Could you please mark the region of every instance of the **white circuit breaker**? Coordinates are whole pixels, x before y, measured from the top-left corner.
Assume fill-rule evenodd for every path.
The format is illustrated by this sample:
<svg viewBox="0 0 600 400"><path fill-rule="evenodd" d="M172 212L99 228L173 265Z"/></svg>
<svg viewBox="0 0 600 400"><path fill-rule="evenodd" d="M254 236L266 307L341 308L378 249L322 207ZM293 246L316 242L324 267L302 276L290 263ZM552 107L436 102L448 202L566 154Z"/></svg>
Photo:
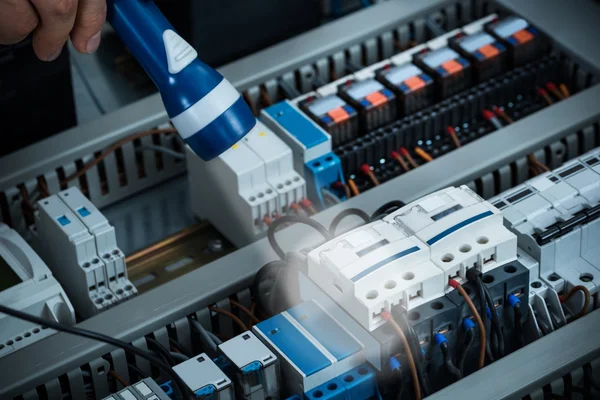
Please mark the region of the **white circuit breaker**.
<svg viewBox="0 0 600 400"><path fill-rule="evenodd" d="M397 225L399 229L418 238L431 249L431 259L445 274L445 281L452 277L460 282L466 281L466 271L471 268L477 268L480 272L485 273L499 266L517 259L517 237L503 226L503 218L501 212L467 187L462 186L458 188L447 188L431 194L407 205L384 219L386 222Z"/></svg>
<svg viewBox="0 0 600 400"><path fill-rule="evenodd" d="M40 317L67 325L75 324L74 309L61 286L41 259L17 232L0 223L0 304ZM0 358L18 349L51 335L54 331L29 322L14 318L0 313Z"/></svg>
<svg viewBox="0 0 600 400"><path fill-rule="evenodd" d="M38 201L39 211L36 217L37 238L35 240L40 253L67 292L77 311L83 318L88 318L136 294L136 288L128 281L123 253L117 247L113 229L95 207L85 199L78 189L74 188Z"/></svg>
<svg viewBox="0 0 600 400"><path fill-rule="evenodd" d="M539 275L545 284L557 291L563 291L565 283L569 286L585 285L592 294L600 290L600 218L600 150L597 149L567 163L557 170L545 173L490 200L503 214L506 226L517 235L519 246L539 262Z"/></svg>
<svg viewBox="0 0 600 400"><path fill-rule="evenodd" d="M298 203L306 197L306 185L304 180L293 168L293 157L290 148L270 130L258 121L256 126L248 135L247 140L242 140L214 160L207 162L202 160L187 147L188 177L192 209L196 216L207 219L238 247L252 242L266 233L269 221L285 214L293 203Z"/></svg>
<svg viewBox="0 0 600 400"><path fill-rule="evenodd" d="M467 269L475 268L484 273L517 258L517 238L503 224L502 213L464 186L459 188L448 188L432 194L410 204L383 219L361 227L342 235L312 251L308 257L308 277L367 329L371 331L385 323L379 314L386 308L399 304L408 310L442 296L451 289L448 284L448 278L465 281Z"/></svg>

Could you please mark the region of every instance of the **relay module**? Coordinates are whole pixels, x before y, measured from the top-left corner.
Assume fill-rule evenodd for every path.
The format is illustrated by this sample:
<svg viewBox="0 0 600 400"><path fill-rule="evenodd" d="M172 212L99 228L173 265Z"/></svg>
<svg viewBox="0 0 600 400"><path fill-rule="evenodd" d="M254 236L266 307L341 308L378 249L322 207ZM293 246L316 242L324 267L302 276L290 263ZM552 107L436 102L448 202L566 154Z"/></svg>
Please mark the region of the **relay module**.
<svg viewBox="0 0 600 400"><path fill-rule="evenodd" d="M600 157L600 53L588 44L600 35L597 24L600 8L590 0L580 0L577 6L546 1L392 0L355 5L364 9L220 68L256 116L256 126L241 140L212 161L203 161L180 139L155 95L2 158L0 166L0 400L83 399L87 400L272 399L337 400L452 398L598 398L600 306ZM336 10L337 2L323 2L324 10Z"/></svg>

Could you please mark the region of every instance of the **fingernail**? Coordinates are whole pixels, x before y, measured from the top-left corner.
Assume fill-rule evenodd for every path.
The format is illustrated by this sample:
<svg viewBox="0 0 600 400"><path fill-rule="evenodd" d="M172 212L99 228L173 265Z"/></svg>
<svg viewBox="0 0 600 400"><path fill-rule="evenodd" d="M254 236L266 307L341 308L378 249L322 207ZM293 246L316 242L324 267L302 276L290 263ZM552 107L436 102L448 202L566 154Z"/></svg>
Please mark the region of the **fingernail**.
<svg viewBox="0 0 600 400"><path fill-rule="evenodd" d="M50 55L50 56L46 58L46 61L50 62L55 60L59 57L61 53L63 48L62 47L54 53Z"/></svg>
<svg viewBox="0 0 600 400"><path fill-rule="evenodd" d="M95 52L98 48L100 44L101 38L101 31L99 31L90 38L87 43L86 47L86 51L87 53L91 53Z"/></svg>

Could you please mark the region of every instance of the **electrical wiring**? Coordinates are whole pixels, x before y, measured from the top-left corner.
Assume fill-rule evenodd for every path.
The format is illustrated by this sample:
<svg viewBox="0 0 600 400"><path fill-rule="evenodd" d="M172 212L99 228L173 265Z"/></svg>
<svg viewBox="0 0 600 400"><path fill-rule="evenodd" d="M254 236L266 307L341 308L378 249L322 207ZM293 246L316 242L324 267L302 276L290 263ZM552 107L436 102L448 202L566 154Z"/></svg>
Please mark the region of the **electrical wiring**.
<svg viewBox="0 0 600 400"><path fill-rule="evenodd" d="M422 390L424 396L428 396L430 393L430 388L428 376L425 364L426 364L425 358L417 335L412 325L408 320L406 312L400 315L402 325L405 327L407 340L415 357L415 363Z"/></svg>
<svg viewBox="0 0 600 400"><path fill-rule="evenodd" d="M463 319L463 325L466 330L465 335L466 333L465 339L462 345L457 362L457 367L460 371L461 375L464 374L464 364L468 353L474 341L475 336L474 333L475 324L468 318Z"/></svg>
<svg viewBox="0 0 600 400"><path fill-rule="evenodd" d="M239 318L229 311L216 307L212 306L208 306L209 310L218 314L220 314L228 317L229 318L243 330L241 331L246 331L249 329L248 328Z"/></svg>
<svg viewBox="0 0 600 400"><path fill-rule="evenodd" d="M379 180L377 178L371 168L368 164L363 164L361 167L361 171L370 179L371 183L375 186L379 186L380 184Z"/></svg>
<svg viewBox="0 0 600 400"><path fill-rule="evenodd" d="M313 215L317 214L317 212L312 203L311 201L306 198L302 200L301 199L300 203L302 207L306 210L308 214L312 216Z"/></svg>
<svg viewBox="0 0 600 400"><path fill-rule="evenodd" d="M143 358L163 371L171 377L185 399L195 399L194 395L189 388L177 373L171 367L149 353L130 344L99 333L61 324L53 321L31 315L5 306L0 303L0 312L22 320L50 328L54 330L82 337L101 342L117 347Z"/></svg>
<svg viewBox="0 0 600 400"><path fill-rule="evenodd" d="M199 333L204 346L202 347L206 347L215 354L217 353L217 344L211 336L209 335L207 330L197 321L193 319L188 319L190 325L195 331Z"/></svg>
<svg viewBox="0 0 600 400"><path fill-rule="evenodd" d="M165 358L165 359L170 365L174 365L176 364L175 360L171 357L169 350L156 340L152 338L148 337L147 336L146 341L152 349Z"/></svg>
<svg viewBox="0 0 600 400"><path fill-rule="evenodd" d="M567 86L563 83L562 82L559 86L559 87L565 98L567 98L571 96L570 92Z"/></svg>
<svg viewBox="0 0 600 400"><path fill-rule="evenodd" d="M110 369L109 372L110 375L116 380L124 387L126 387L130 386L128 382L127 384L127 381L112 369Z"/></svg>
<svg viewBox="0 0 600 400"><path fill-rule="evenodd" d="M146 373L145 373L138 367L132 364L128 363L127 365L129 370L134 371L137 376L138 379L136 380L141 380L149 377L148 376Z"/></svg>
<svg viewBox="0 0 600 400"><path fill-rule="evenodd" d="M159 134L170 134L176 132L175 128L166 128L164 129L155 129L136 133L120 140L116 142L103 151L100 155L89 162L81 169L75 173L69 176L65 180L65 182L69 182L83 176L88 171L106 158L113 152L124 145L137 139L148 136Z"/></svg>
<svg viewBox="0 0 600 400"><path fill-rule="evenodd" d="M174 339L173 338L169 338L169 342L172 347L173 347L182 354L186 355L188 357L192 357L193 355L180 343Z"/></svg>
<svg viewBox="0 0 600 400"><path fill-rule="evenodd" d="M350 208L342 211L333 219L329 227L329 231L334 238L336 235L336 231L338 227L342 220L349 216L353 215L358 217L362 219L365 223L369 223L370 221L369 215L362 210L357 208Z"/></svg>
<svg viewBox="0 0 600 400"><path fill-rule="evenodd" d="M145 145L135 149L136 152L151 151L159 152L163 153L180 160L184 160L185 159L185 155L184 154L168 148L163 146L155 145Z"/></svg>
<svg viewBox="0 0 600 400"><path fill-rule="evenodd" d="M261 99L263 103L264 103L268 106L272 105L273 103L269 94L265 86L261 84L260 89Z"/></svg>
<svg viewBox="0 0 600 400"><path fill-rule="evenodd" d="M452 126L448 126L446 129L447 132L451 138L456 147L459 148L461 147L461 143L458 137L456 130Z"/></svg>
<svg viewBox="0 0 600 400"><path fill-rule="evenodd" d="M301 93L293 87L286 81L280 78L278 81L279 86L282 91L286 97L286 98L290 99L294 99L301 96Z"/></svg>
<svg viewBox="0 0 600 400"><path fill-rule="evenodd" d="M581 291L584 295L584 304L580 312L574 316L574 319L578 319L586 314L590 304L591 298L589 290L585 286L579 285L572 287L566 296L559 296L560 300L563 304L567 302L576 292Z"/></svg>
<svg viewBox="0 0 600 400"><path fill-rule="evenodd" d="M554 102L546 91L546 90L542 88L538 88L537 91L540 96L545 100L548 105L550 105L554 104Z"/></svg>
<svg viewBox="0 0 600 400"><path fill-rule="evenodd" d="M397 161L404 171L407 172L411 169L410 168L399 153L395 151L392 151L391 154L392 158Z"/></svg>
<svg viewBox="0 0 600 400"><path fill-rule="evenodd" d="M402 371L402 367L400 362L396 356L390 356L389 362L390 370L396 375L397 385L396 399L401 400L404 392L404 377Z"/></svg>
<svg viewBox="0 0 600 400"><path fill-rule="evenodd" d="M412 157L410 153L405 147L401 147L400 150L400 151L408 161L411 166L416 169L419 165L415 162L414 158Z"/></svg>
<svg viewBox="0 0 600 400"><path fill-rule="evenodd" d="M462 378L462 374L460 370L453 364L450 354L449 349L448 342L444 335L439 333L435 333L435 339L442 353L444 363L449 373L453 375L457 379L455 380L460 380Z"/></svg>
<svg viewBox="0 0 600 400"><path fill-rule="evenodd" d="M267 235L270 245L275 252L281 259L285 259L285 254L277 242L275 236L276 231L281 225L291 223L301 223L312 227L318 231L325 238L325 242L331 240L332 238L328 230L318 222L307 217L288 215L290 216L284 216L274 221L268 228Z"/></svg>
<svg viewBox="0 0 600 400"><path fill-rule="evenodd" d="M174 359L176 365L179 363L181 363L189 360L189 357L181 353L173 352L169 352L170 356Z"/></svg>
<svg viewBox="0 0 600 400"><path fill-rule="evenodd" d="M390 313L385 311L381 313L382 318L390 324L396 332L399 337L401 341L409 363L409 367L413 383L415 398L417 400L421 400L421 390L414 357L409 344L405 335L401 328L393 318Z"/></svg>
<svg viewBox="0 0 600 400"><path fill-rule="evenodd" d="M433 161L433 157L428 153L426 151L419 147L415 147L415 153L422 159L426 162L431 162Z"/></svg>
<svg viewBox="0 0 600 400"><path fill-rule="evenodd" d="M487 315L486 310L486 302L485 293L483 285L479 284L478 278L479 272L474 268L468 270L466 274L468 281L473 283L477 289L477 293L479 301L479 314L484 316ZM487 341L486 344L485 349L489 362L494 362L495 360L494 352L492 352L491 345L490 341ZM487 338L487 330L485 330L484 333ZM485 322L484 325L485 328Z"/></svg>
<svg viewBox="0 0 600 400"><path fill-rule="evenodd" d="M360 192L353 179L348 179L348 185L353 195L353 196L357 196L361 193Z"/></svg>
<svg viewBox="0 0 600 400"><path fill-rule="evenodd" d="M496 342L494 346L498 349L496 354L497 358L504 356L504 338L502 328L498 314L496 309L495 304L489 291L479 276L478 279L480 283L484 290L486 302L491 314L492 328L492 333L494 334Z"/></svg>
<svg viewBox="0 0 600 400"><path fill-rule="evenodd" d="M390 214L405 206L406 204L399 200L392 200L379 207L378 209L374 211L370 218L371 222L376 220L381 219Z"/></svg>
<svg viewBox="0 0 600 400"><path fill-rule="evenodd" d="M470 309L476 320L480 333L480 350L478 364L478 368L483 368L485 363L485 352L486 340L485 327L481 318L481 317L472 301L467 293L460 283L452 279L449 280L449 285L458 291L464 299Z"/></svg>
<svg viewBox="0 0 600 400"><path fill-rule="evenodd" d="M522 323L522 314L520 309L521 303L520 299L516 296L514 294L510 294L507 298L507 303L512 307L514 315L514 321L515 333L517 337L519 348L524 346L524 331Z"/></svg>
<svg viewBox="0 0 600 400"><path fill-rule="evenodd" d="M260 323L260 320L247 308L237 301L232 299L228 300L230 301L231 305L237 308L249 317L251 323L255 324Z"/></svg>
<svg viewBox="0 0 600 400"><path fill-rule="evenodd" d="M217 336L217 335L210 331L206 331L208 335L209 336L210 336L213 341L217 346L223 343L222 339Z"/></svg>

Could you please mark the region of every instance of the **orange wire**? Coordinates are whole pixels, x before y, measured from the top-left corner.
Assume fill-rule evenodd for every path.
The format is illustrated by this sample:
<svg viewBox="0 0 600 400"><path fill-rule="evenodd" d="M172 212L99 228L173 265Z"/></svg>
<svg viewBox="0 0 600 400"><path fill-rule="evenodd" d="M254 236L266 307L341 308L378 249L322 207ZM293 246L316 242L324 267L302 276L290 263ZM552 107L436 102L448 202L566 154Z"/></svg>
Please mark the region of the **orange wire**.
<svg viewBox="0 0 600 400"><path fill-rule="evenodd" d="M449 284L458 291L465 300L470 309L474 316L477 324L479 328L480 342L480 346L479 359L478 366L480 369L484 367L485 361L486 338L485 325L484 325L480 315L477 310L471 299L465 290L456 280L450 279Z"/></svg>
<svg viewBox="0 0 600 400"><path fill-rule="evenodd" d="M497 115L502 118L508 123L510 124L514 122L514 121L503 109L496 106L492 106L492 111Z"/></svg>
<svg viewBox="0 0 600 400"><path fill-rule="evenodd" d="M353 179L348 179L348 185L354 196L357 196L361 193L360 192Z"/></svg>
<svg viewBox="0 0 600 400"><path fill-rule="evenodd" d="M98 157L91 161L86 164L82 169L66 178L66 182L74 180L84 175L88 171L95 166L113 152L125 144L133 141L140 138L157 134L163 134L174 133L177 131L173 128L167 128L165 129L157 129L140 132L136 133L132 135L122 139L116 142L103 151Z"/></svg>
<svg viewBox="0 0 600 400"><path fill-rule="evenodd" d="M209 310L213 312L221 314L230 318L244 331L245 331L249 330L247 326L236 316L232 313L226 310L212 306L208 306Z"/></svg>
<svg viewBox="0 0 600 400"><path fill-rule="evenodd" d="M419 400L421 399L421 393L419 380L416 366L413 355L405 335L401 328L398 324L393 318L389 312L384 311L381 314L384 320L388 322L396 332L400 339L408 360L416 399Z"/></svg>
<svg viewBox="0 0 600 400"><path fill-rule="evenodd" d="M419 147L416 147L415 149L415 153L420 157L427 162L429 162L433 161L433 157L424 150Z"/></svg>
<svg viewBox="0 0 600 400"><path fill-rule="evenodd" d="M461 147L461 144L456 131L452 126L448 126L446 130L453 141L456 147L459 148Z"/></svg>
<svg viewBox="0 0 600 400"><path fill-rule="evenodd" d="M131 386L122 378L122 377L113 370L109 370L109 374L112 376L118 381L125 387Z"/></svg>
<svg viewBox="0 0 600 400"><path fill-rule="evenodd" d="M241 311L245 313L250 319L251 322L256 324L261 322L260 321L248 308L247 308L240 303L235 300L230 299L230 303Z"/></svg>
<svg viewBox="0 0 600 400"><path fill-rule="evenodd" d="M560 299L561 303L567 302L575 293L579 291L583 292L585 297L584 304L581 310L578 314L574 316L574 320L580 318L585 315L588 309L590 302L591 298L589 290L585 286L579 285L573 287L566 296L561 296Z"/></svg>
<svg viewBox="0 0 600 400"><path fill-rule="evenodd" d="M566 98L570 97L570 93L567 87L564 83L561 83L559 86L559 87L565 98Z"/></svg>
<svg viewBox="0 0 600 400"><path fill-rule="evenodd" d="M410 153L406 148L403 147L400 149L402 153L407 159L410 165L414 168L418 168L419 165L418 165L412 157Z"/></svg>
<svg viewBox="0 0 600 400"><path fill-rule="evenodd" d="M400 154L394 151L391 154L393 158L397 161L405 172L408 172L410 169L408 165L400 155Z"/></svg>

